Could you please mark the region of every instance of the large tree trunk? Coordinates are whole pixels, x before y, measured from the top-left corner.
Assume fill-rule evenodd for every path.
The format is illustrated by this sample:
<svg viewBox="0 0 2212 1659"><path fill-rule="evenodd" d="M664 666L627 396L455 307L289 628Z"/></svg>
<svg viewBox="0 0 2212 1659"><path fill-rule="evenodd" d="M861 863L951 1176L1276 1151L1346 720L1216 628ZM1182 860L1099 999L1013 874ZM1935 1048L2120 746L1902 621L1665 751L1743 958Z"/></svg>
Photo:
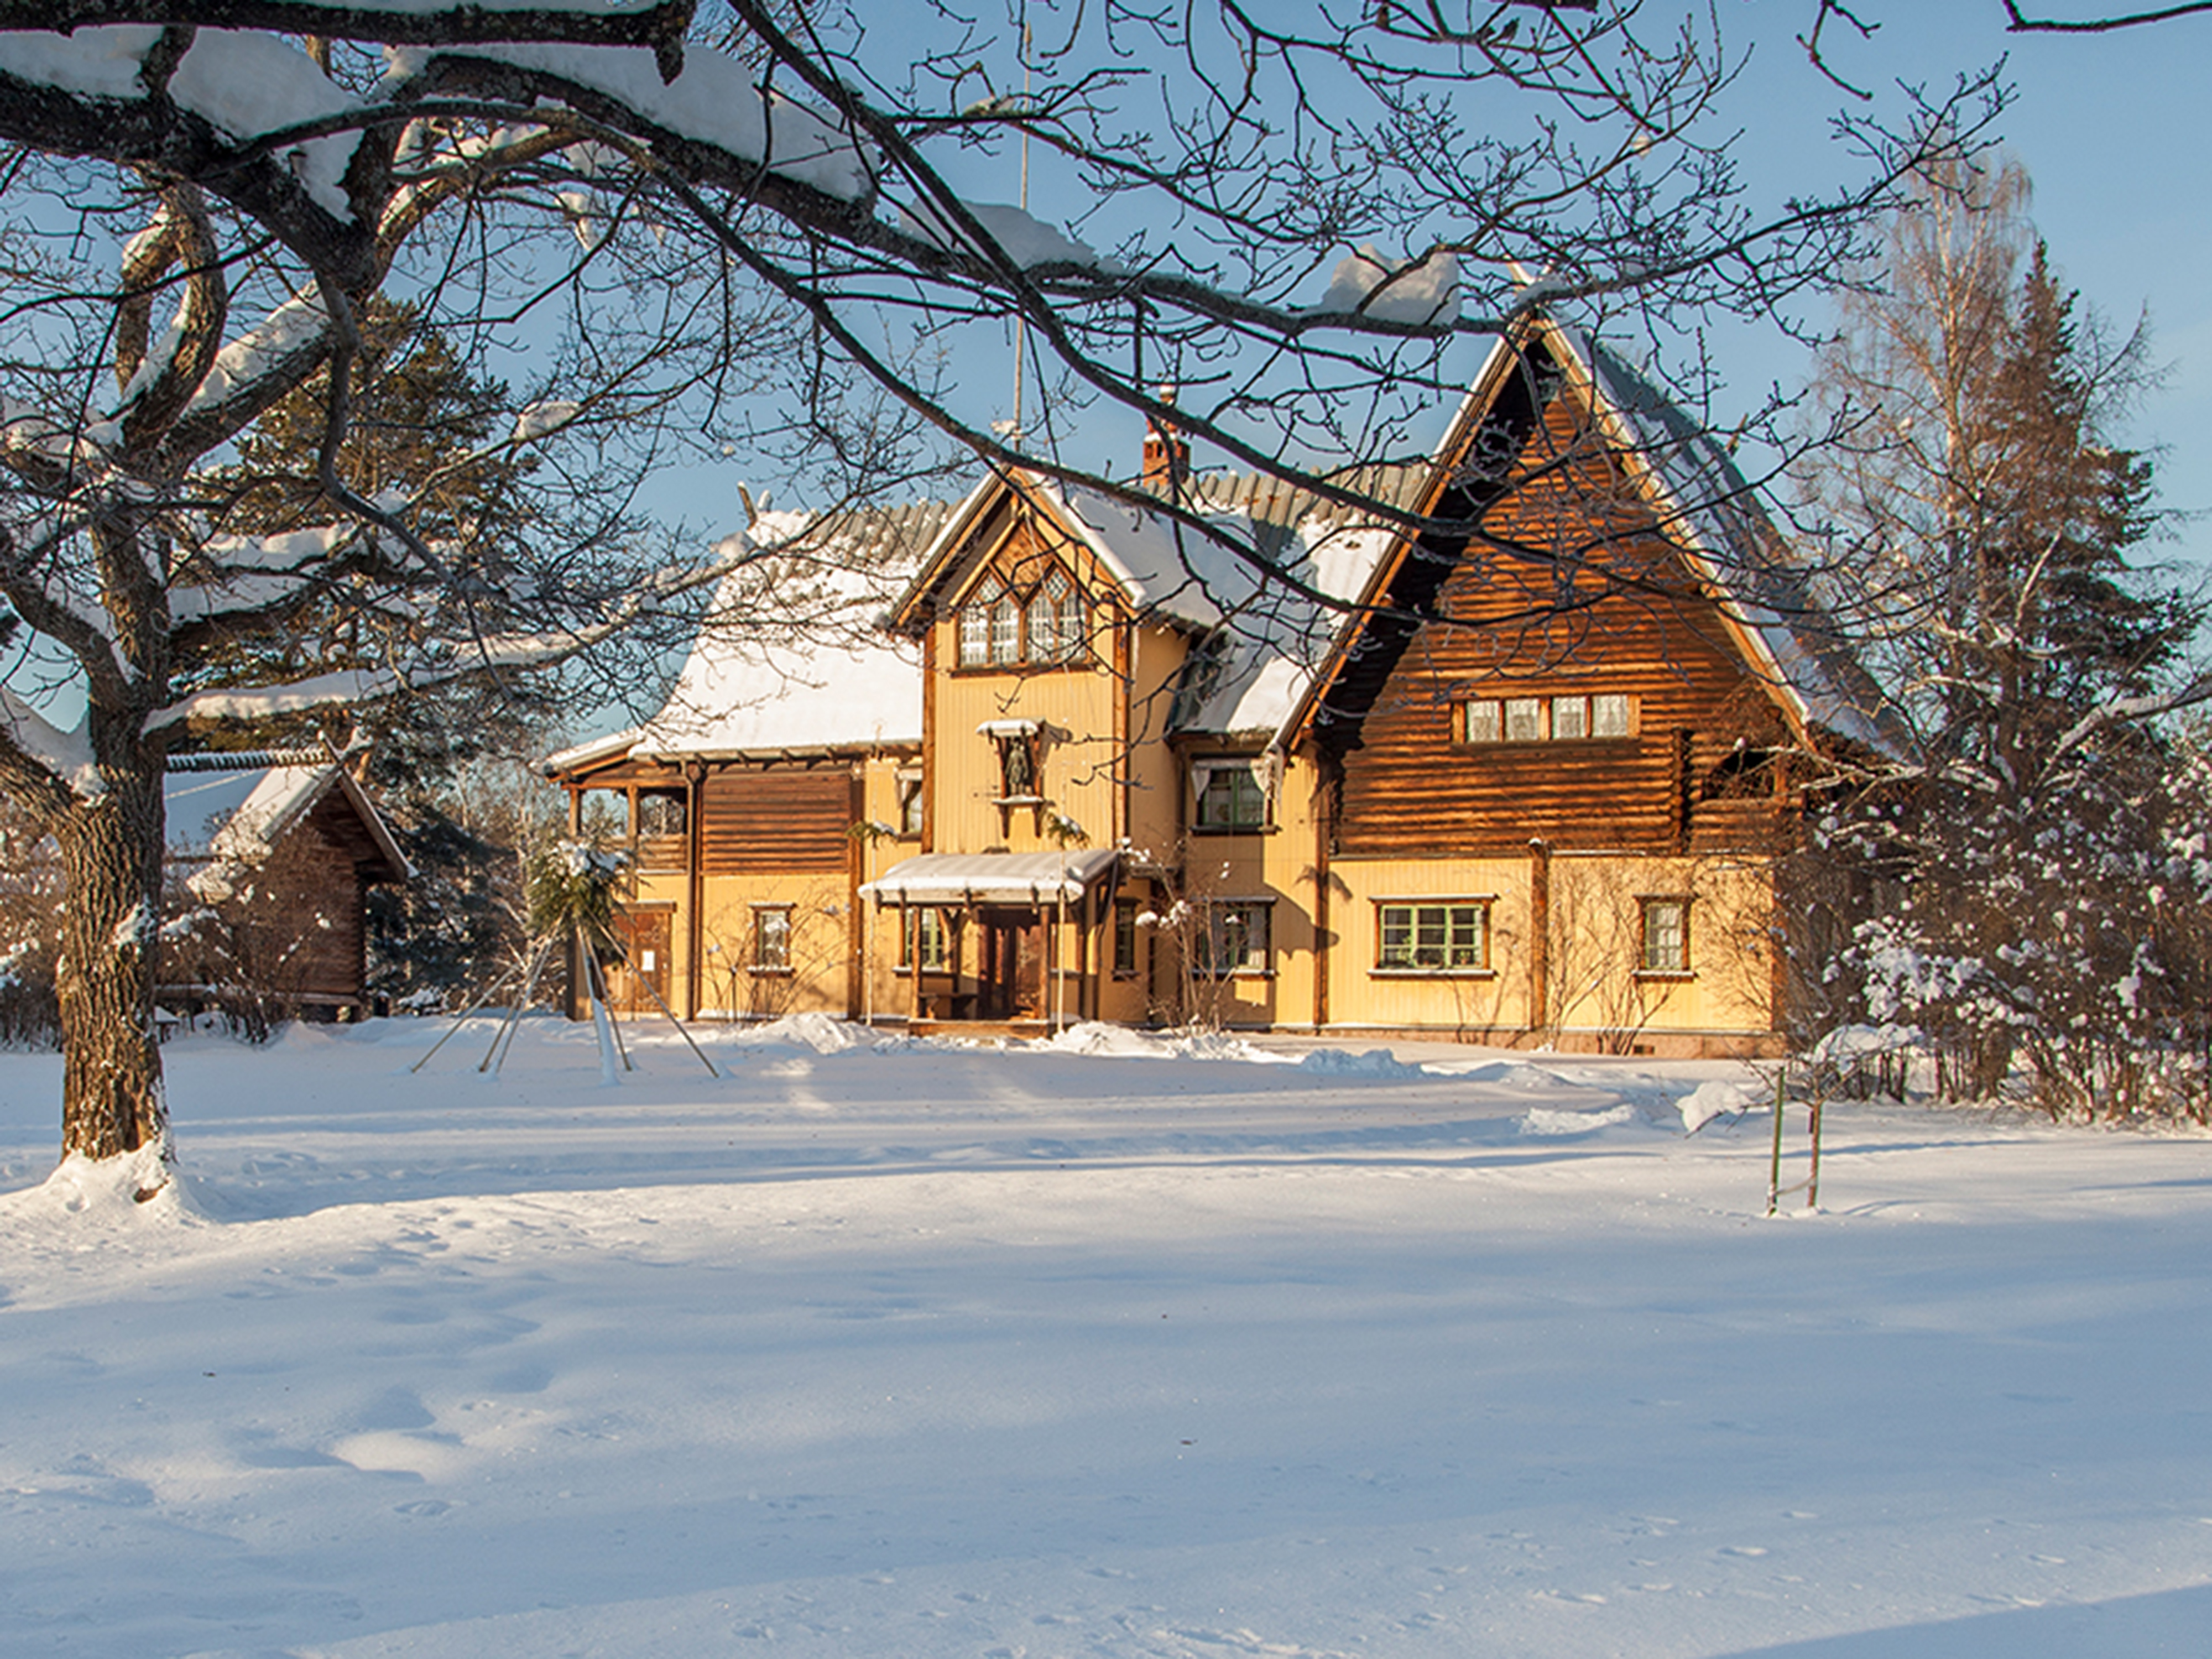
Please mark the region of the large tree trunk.
<svg viewBox="0 0 2212 1659"><path fill-rule="evenodd" d="M106 1158L166 1144L167 1116L153 1000L165 822L161 763L157 755L148 766L104 768L109 787L97 798L74 801L55 826L67 883L58 988L64 1048L64 1152Z"/></svg>

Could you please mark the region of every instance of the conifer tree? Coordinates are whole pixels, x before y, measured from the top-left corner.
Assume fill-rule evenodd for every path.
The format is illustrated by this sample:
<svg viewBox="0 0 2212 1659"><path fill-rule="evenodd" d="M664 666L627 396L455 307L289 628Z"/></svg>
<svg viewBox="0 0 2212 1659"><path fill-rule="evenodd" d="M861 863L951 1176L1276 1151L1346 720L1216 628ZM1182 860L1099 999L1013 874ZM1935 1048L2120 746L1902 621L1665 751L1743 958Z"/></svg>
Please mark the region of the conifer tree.
<svg viewBox="0 0 2212 1659"><path fill-rule="evenodd" d="M2204 606L2136 555L2160 525L2151 461L2112 436L2148 382L2143 330L2115 338L2063 283L2027 218L2026 175L2012 167L1936 179L1896 228L1887 291L1856 298L1824 366L1820 399L1855 437L1816 460L1808 484L1838 536L1843 606L1859 619L1859 647L1883 673L1910 740L1826 825L1830 847L1874 850L1899 879L1857 922L1852 952L1870 1018L1916 1024L1938 1049L1946 1090L1984 1098L2016 1087L2059 1114L2203 1110L2203 1010L2185 992L2200 976L2169 900L2208 897L2202 861L2179 856L2190 810L2176 793L2168 717L2212 693L2185 661Z"/></svg>

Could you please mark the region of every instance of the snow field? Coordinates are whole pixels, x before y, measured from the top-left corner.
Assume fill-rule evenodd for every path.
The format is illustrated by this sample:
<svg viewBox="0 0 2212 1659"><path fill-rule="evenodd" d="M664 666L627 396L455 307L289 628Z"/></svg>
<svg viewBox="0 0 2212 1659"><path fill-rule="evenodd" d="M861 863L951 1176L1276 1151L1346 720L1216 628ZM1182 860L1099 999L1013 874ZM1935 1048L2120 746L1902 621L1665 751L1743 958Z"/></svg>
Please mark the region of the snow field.
<svg viewBox="0 0 2212 1659"><path fill-rule="evenodd" d="M1906 1108L1831 1107L1820 1212L1762 1219L1771 1118L1729 1110L1685 1137L1741 1070L1401 1045L1397 1058L1080 1031L1023 1051L886 1042L821 1021L716 1036L714 1079L674 1039L639 1028L639 1071L602 1087L588 1029L532 1019L499 1079L477 1074L488 1025L407 1073L443 1026L420 1021L287 1033L263 1051L193 1037L169 1051L185 1182L149 1202L50 1170L58 1067L50 1056L0 1055L0 1652L208 1656L1212 1656L2196 1654L2212 1624L2212 1293L2204 1284L2212 1139L2084 1133Z"/></svg>

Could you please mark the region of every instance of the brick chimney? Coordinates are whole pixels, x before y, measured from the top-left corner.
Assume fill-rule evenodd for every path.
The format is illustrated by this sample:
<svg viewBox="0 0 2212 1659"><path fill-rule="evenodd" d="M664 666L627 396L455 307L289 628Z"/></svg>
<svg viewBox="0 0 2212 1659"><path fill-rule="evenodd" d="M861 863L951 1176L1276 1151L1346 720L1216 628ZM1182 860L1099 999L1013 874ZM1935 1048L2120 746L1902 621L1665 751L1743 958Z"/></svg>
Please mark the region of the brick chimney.
<svg viewBox="0 0 2212 1659"><path fill-rule="evenodd" d="M1156 420L1149 427L1143 443L1141 486L1162 494L1169 494L1188 478L1190 469L1190 447L1171 422ZM1164 385L1156 389L1160 400L1172 407L1176 400L1176 389L1173 385Z"/></svg>

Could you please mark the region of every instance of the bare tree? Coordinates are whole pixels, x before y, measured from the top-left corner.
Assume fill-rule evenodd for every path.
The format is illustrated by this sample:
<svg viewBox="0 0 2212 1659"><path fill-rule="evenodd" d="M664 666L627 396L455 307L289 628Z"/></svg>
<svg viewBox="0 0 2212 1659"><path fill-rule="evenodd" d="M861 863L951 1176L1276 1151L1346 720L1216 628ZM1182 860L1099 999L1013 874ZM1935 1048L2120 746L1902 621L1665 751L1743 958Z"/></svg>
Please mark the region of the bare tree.
<svg viewBox="0 0 2212 1659"><path fill-rule="evenodd" d="M164 753L225 728L545 664L684 609L753 555L744 537L684 557L635 511L637 481L671 460L735 451L802 474L817 498L893 486L948 452L1079 477L1058 447L1060 410L1091 398L1179 425L1238 463L1414 529L1403 505L1364 498L1341 467L1409 455L1413 416L1450 385L1449 348L1537 305L1576 305L1655 332L1715 309L1771 315L1844 265L1872 213L1990 108L1990 87L1971 83L1897 132L1852 117L1861 183L1759 209L1743 194L1722 100L1731 65L1692 20L1662 16L1644 34L1635 6L1528 3L1256 13L1230 4L1167 10L1114 0L1001 29L938 3L884 31L859 8L766 4L403 6L302 0L11 0L0 9L0 258L9 280L0 321L0 595L86 701L81 725L58 730L21 684L0 691L0 787L53 822L70 895L62 977L65 1150L104 1157L167 1143L149 978L159 904ZM380 303L435 331L477 369L531 346L506 429L368 494L344 459L379 415L368 322ZM1019 321L1041 410L1028 437L997 434L950 364L1009 317ZM1071 209L1054 222L965 198L951 181L969 149L1029 144ZM483 466L488 450L538 453L525 541L451 508L450 470ZM319 388L320 428L289 479L230 477L252 423L310 385ZM216 670L312 628L321 658L246 685Z"/></svg>

